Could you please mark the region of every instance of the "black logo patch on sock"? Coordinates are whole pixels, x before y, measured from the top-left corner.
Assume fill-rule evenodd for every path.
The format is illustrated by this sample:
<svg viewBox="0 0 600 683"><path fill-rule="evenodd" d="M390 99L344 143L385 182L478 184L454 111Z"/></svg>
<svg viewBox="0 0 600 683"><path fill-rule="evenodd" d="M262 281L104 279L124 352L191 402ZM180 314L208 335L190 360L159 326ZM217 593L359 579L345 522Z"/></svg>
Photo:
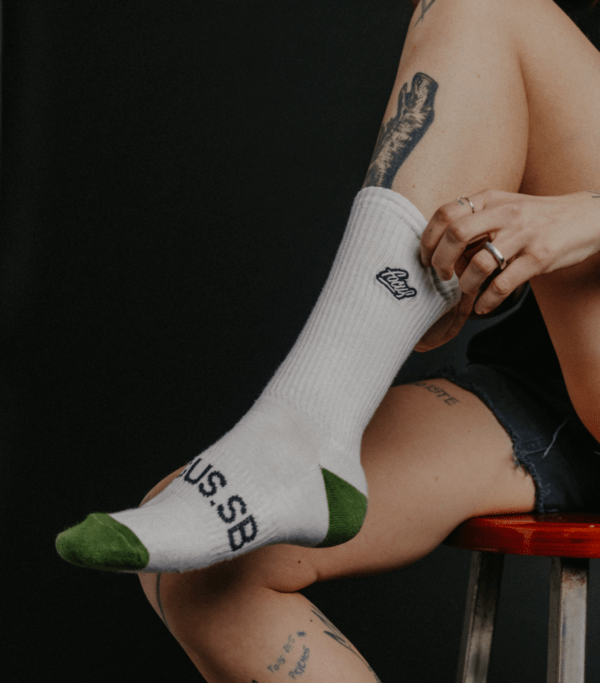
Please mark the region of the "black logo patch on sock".
<svg viewBox="0 0 600 683"><path fill-rule="evenodd" d="M418 291L408 285L407 280L409 276L408 272L402 269L394 269L389 267L376 275L376 279L381 283L392 293L394 297L400 300L407 298L415 297Z"/></svg>

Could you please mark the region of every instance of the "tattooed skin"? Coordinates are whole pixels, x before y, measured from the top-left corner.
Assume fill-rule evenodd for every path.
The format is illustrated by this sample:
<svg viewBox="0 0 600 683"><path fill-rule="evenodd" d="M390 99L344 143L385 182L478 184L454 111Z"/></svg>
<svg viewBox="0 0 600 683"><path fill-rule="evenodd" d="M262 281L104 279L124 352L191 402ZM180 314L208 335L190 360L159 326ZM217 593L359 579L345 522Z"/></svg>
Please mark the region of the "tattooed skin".
<svg viewBox="0 0 600 683"><path fill-rule="evenodd" d="M592 198L600 198L600 191L588 191L592 194Z"/></svg>
<svg viewBox="0 0 600 683"><path fill-rule="evenodd" d="M421 14L416 23L415 21L415 26L421 21L423 20L425 15L427 12L435 2L437 0L422 0L421 7Z"/></svg>
<svg viewBox="0 0 600 683"><path fill-rule="evenodd" d="M381 683L380 679L378 678L373 670L366 661L353 647L345 638L341 632L321 613L313 606L312 613L326 625L330 630L325 630L324 633L330 637L336 642L351 652L359 658L373 675L376 683Z"/></svg>
<svg viewBox="0 0 600 683"><path fill-rule="evenodd" d="M410 91L406 82L402 87L398 98L397 113L380 130L375 149L363 187L376 186L391 189L392 183L400 167L427 131L434 119L434 102L438 85L436 81L421 71L414 75Z"/></svg>
<svg viewBox="0 0 600 683"><path fill-rule="evenodd" d="M460 402L458 399L452 396L442 388L432 383L429 383L425 381L416 381L411 383L415 386L422 387L428 391L432 393L438 397L443 399L443 402L451 406L455 404Z"/></svg>

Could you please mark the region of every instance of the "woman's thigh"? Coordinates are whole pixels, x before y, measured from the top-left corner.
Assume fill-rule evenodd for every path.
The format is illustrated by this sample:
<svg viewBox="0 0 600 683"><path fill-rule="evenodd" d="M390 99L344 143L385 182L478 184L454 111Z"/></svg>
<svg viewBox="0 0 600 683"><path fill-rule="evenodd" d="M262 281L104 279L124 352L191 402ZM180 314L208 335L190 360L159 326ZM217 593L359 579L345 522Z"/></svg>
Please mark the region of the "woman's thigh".
<svg viewBox="0 0 600 683"><path fill-rule="evenodd" d="M369 508L363 528L355 538L343 545L325 549L311 549L288 545L270 546L214 567L185 574L163 574L160 579L162 592L180 591L218 594L222 591L239 590L251 583L282 592L296 591L318 580L383 572L411 563L434 549L459 523L472 516L488 513L524 512L534 509L535 489L531 476L515 467L511 440L489 409L474 395L445 379L428 381L427 386L409 385L391 388L364 434L362 459L369 487ZM156 575L141 574L142 585L150 601L159 613ZM155 495L175 476L178 471L156 486L148 497Z"/></svg>
<svg viewBox="0 0 600 683"><path fill-rule="evenodd" d="M435 82L432 123L397 171L391 188L408 197L428 219L439 206L457 197L490 188L537 195L557 195L598 188L600 184L600 136L597 125L600 108L600 53L553 0L437 0L419 5L411 21L395 83L384 118L384 124L398 113L400 92L409 88L417 71L425 74ZM404 126L411 131L415 124L410 118Z"/></svg>
<svg viewBox="0 0 600 683"><path fill-rule="evenodd" d="M555 196L585 190L598 190L600 185L600 130L597 125L600 118L600 52L552 0L529 0L520 3L521 19L516 25L516 36L529 113L528 150L521 189L523 193L544 196Z"/></svg>
<svg viewBox="0 0 600 683"><path fill-rule="evenodd" d="M590 190L590 202L597 202L598 222L600 226L600 199L596 199L600 186L600 53L560 9L551 0L530 0L522 3L522 19L517 34L523 80L527 96L529 119L528 147L521 192L541 196L553 196ZM600 355L598 344L600 325L600 253L596 253L577 265L538 276L531 283L558 356L571 399L579 415L598 439L600 434L596 408L600 394L598 366Z"/></svg>
<svg viewBox="0 0 600 683"><path fill-rule="evenodd" d="M362 529L356 537L344 545L324 550L307 550L319 579L362 575L390 570L413 562L433 550L462 521L476 515L532 511L535 501L535 487L530 475L515 466L511 439L486 405L473 394L444 378L391 388L363 436L362 460L369 486L369 509Z"/></svg>

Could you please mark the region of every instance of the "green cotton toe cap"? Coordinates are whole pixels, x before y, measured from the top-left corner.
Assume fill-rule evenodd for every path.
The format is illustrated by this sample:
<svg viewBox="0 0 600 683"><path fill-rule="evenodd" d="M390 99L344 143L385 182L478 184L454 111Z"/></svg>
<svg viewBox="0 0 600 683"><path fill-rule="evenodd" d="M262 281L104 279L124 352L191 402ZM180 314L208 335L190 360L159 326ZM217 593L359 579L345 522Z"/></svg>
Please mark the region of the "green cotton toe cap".
<svg viewBox="0 0 600 683"><path fill-rule="evenodd" d="M67 561L75 565L95 569L113 571L140 571L148 565L149 559L148 551L135 534L127 527L115 520L107 514L101 513L95 513L90 515L81 523L59 534L56 540L56 548L60 556Z"/></svg>

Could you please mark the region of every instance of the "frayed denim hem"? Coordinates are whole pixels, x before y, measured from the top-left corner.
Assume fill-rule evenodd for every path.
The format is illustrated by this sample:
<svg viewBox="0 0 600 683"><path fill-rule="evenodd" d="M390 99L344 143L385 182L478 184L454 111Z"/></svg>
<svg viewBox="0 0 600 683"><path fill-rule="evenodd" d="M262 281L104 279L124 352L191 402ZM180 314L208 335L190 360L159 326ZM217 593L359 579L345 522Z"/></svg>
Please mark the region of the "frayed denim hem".
<svg viewBox="0 0 600 683"><path fill-rule="evenodd" d="M559 433L569 420L568 416L564 417L550 439L543 441L539 438L531 439L524 439L515 429L511 421L502 409L497 406L495 401L483 387L476 380L463 376L451 366L446 366L420 377L424 381L440 378L447 379L461 388L472 393L480 399L493 414L500 425L504 428L511 440L513 448L512 456L516 468L524 471L531 476L535 487L535 503L534 512L539 513L545 513L559 511L554 506L548 507L547 501L552 489L551 484L544 484L532 456L544 451L543 458L549 455L556 442ZM503 382L508 380L502 377Z"/></svg>

